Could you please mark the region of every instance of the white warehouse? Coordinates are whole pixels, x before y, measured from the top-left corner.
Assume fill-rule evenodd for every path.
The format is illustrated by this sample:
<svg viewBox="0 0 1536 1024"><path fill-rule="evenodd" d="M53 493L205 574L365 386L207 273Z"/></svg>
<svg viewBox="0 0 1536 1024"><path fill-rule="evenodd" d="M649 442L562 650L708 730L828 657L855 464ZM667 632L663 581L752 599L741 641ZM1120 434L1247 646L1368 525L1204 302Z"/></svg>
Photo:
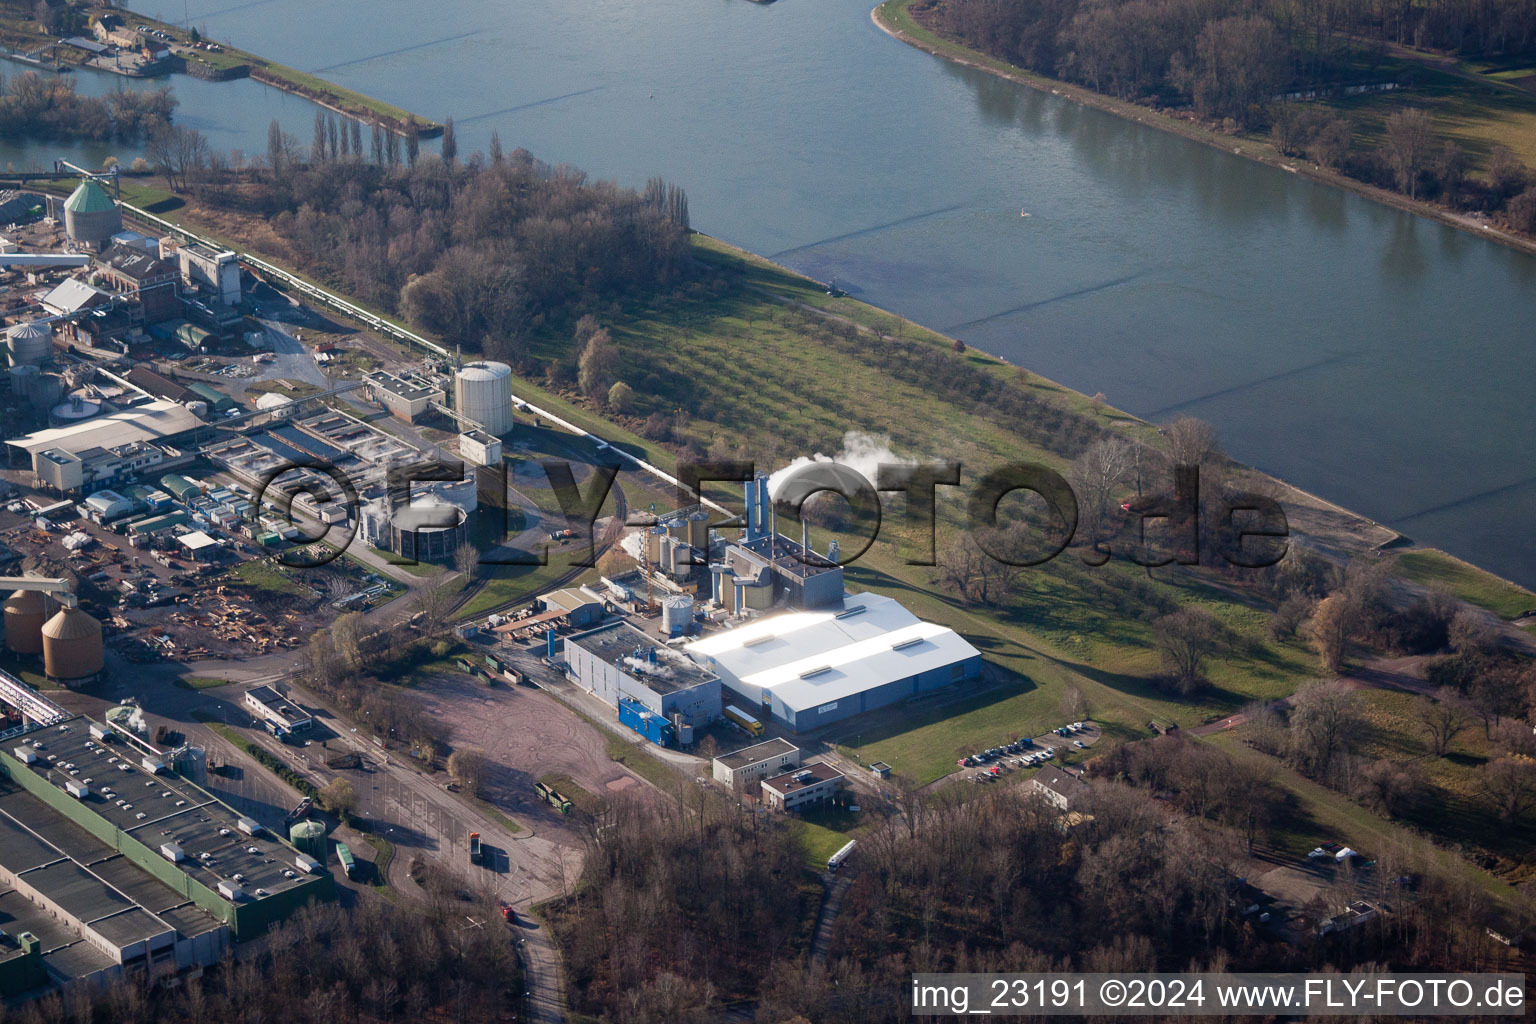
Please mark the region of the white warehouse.
<svg viewBox="0 0 1536 1024"><path fill-rule="evenodd" d="M717 674L728 689L740 697L749 713L767 715L798 733L980 676L981 653L950 628L920 620L895 600L866 592L848 597L840 608L783 612L699 639L685 648L696 661Z"/></svg>

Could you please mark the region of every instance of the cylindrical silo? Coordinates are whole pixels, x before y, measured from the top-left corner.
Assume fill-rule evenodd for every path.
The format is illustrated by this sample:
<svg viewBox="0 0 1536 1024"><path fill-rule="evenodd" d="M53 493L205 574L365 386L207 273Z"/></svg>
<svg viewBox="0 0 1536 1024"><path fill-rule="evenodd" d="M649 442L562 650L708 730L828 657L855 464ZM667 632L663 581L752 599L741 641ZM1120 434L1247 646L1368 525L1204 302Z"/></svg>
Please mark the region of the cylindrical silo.
<svg viewBox="0 0 1536 1024"><path fill-rule="evenodd" d="M52 354L52 325L35 323L23 323L10 328L7 332L7 347L11 366L31 365L36 366L48 360Z"/></svg>
<svg viewBox="0 0 1536 1024"><path fill-rule="evenodd" d="M663 630L670 635L677 636L685 632L693 621L693 598L686 595L668 597L662 604L661 615Z"/></svg>
<svg viewBox="0 0 1536 1024"><path fill-rule="evenodd" d="M19 405L23 402L30 402L32 393L37 386L41 373L39 367L35 365L22 364L12 366L9 371L11 392L13 400Z"/></svg>
<svg viewBox="0 0 1536 1024"><path fill-rule="evenodd" d="M68 198L64 205L66 235L73 242L100 250L109 246L112 235L122 231L122 217L118 207L102 186L92 179L85 179Z"/></svg>
<svg viewBox="0 0 1536 1024"><path fill-rule="evenodd" d="M61 400L63 393L63 379L59 374L43 373L34 379L29 395L32 408L40 412L50 408Z"/></svg>
<svg viewBox="0 0 1536 1024"><path fill-rule="evenodd" d="M42 631L47 618L44 595L39 591L17 590L4 602L4 617L7 650L21 654L37 654L43 650L43 638Z"/></svg>
<svg viewBox="0 0 1536 1024"><path fill-rule="evenodd" d="M78 607L64 607L42 627L42 642L45 672L48 678L65 682L82 681L95 677L104 668L104 658L101 623Z"/></svg>
<svg viewBox="0 0 1536 1024"><path fill-rule="evenodd" d="M688 521L688 533L687 542L698 552L707 554L709 547L709 528L710 514L704 510L692 514Z"/></svg>
<svg viewBox="0 0 1536 1024"><path fill-rule="evenodd" d="M511 394L511 367L505 363L493 361L477 361L463 365L454 375L454 393L456 412L478 423L489 433L499 436L508 433L513 427L513 410Z"/></svg>
<svg viewBox="0 0 1536 1024"><path fill-rule="evenodd" d="M323 862L326 854L326 827L322 822L311 820L299 821L291 827L289 833L290 842L297 850Z"/></svg>

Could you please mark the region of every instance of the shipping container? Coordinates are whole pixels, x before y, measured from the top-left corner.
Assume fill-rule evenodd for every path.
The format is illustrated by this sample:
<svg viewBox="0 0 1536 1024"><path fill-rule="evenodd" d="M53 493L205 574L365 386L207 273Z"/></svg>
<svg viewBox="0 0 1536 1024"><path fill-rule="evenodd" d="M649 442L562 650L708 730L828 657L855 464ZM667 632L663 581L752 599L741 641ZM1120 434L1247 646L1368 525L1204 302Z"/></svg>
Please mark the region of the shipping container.
<svg viewBox="0 0 1536 1024"><path fill-rule="evenodd" d="M338 860L341 865L346 876L350 879L357 878L356 862L348 846L344 843L338 842L336 848Z"/></svg>

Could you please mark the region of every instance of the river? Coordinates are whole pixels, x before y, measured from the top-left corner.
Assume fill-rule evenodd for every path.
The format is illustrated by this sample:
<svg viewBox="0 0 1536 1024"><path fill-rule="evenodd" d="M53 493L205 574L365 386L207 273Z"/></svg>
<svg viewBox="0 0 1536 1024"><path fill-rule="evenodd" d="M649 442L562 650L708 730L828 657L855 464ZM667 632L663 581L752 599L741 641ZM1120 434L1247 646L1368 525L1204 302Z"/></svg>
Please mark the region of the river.
<svg viewBox="0 0 1536 1024"><path fill-rule="evenodd" d="M1074 387L1153 420L1184 412L1213 421L1232 455L1397 529L1528 585L1536 585L1536 418L1530 410L1536 376L1536 259L1320 184L929 56L884 35L869 21L870 0L651 0L526 0L522 2L386 0L362 8L339 0L186 0L191 22L210 34L433 118L455 117L462 152L485 147L494 128L504 144L637 186L656 173L687 187L694 225ZM313 107L246 82L215 85L174 78L184 120L210 132L216 145L261 153L272 116L307 144ZM180 22L184 12L133 0L133 7Z"/></svg>

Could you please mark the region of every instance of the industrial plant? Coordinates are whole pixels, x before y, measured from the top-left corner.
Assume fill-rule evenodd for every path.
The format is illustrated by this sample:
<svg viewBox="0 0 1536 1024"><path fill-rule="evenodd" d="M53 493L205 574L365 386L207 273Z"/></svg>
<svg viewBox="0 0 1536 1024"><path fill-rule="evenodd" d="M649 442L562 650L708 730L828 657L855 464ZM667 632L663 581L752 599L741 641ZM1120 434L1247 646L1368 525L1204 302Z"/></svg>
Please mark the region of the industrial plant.
<svg viewBox="0 0 1536 1024"><path fill-rule="evenodd" d="M542 641L545 658L586 691L612 707L620 722L661 746L688 746L697 730L721 721L757 737L768 721L793 734L807 732L980 677L981 653L951 628L923 621L890 597L846 591L835 540L821 553L812 548L808 525L797 541L781 535L765 475L745 484L745 526L738 540L709 529L710 514L698 505L667 514L623 537L622 547L639 565L630 572L604 577L599 585L551 593L514 615L491 617L483 633L500 645Z"/></svg>

